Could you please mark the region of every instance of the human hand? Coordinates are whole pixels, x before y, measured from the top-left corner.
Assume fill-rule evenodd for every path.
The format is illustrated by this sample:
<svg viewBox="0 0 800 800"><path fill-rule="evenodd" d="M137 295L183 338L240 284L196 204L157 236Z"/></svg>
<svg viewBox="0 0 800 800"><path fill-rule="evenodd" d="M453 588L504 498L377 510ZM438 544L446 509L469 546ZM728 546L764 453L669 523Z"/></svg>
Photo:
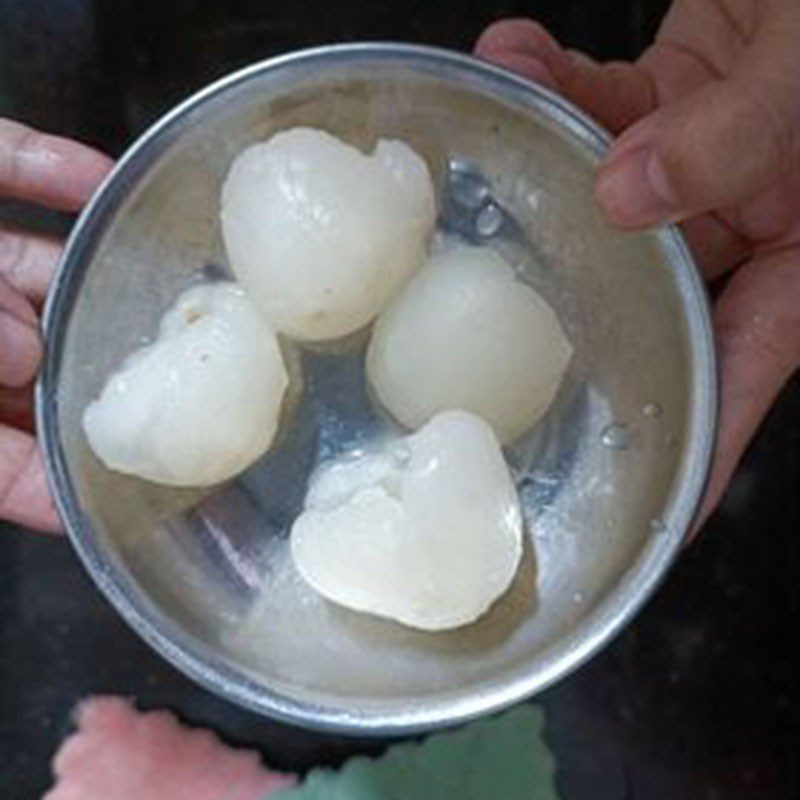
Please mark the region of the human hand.
<svg viewBox="0 0 800 800"><path fill-rule="evenodd" d="M59 257L60 244L53 240L0 225L0 517L38 530L57 531L60 524L50 499L41 456L34 437L31 404L32 387L42 352L37 311L44 299L52 272ZM63 211L76 211L82 206L111 167L111 161L105 156L77 142L39 133L18 123L0 118L0 198L33 202Z"/></svg>
<svg viewBox="0 0 800 800"><path fill-rule="evenodd" d="M544 84L568 97L616 134L621 134L597 173L596 198L612 222L624 229L637 229L667 222L679 222L707 279L727 281L714 307L714 322L721 383L719 434L710 480L699 518L701 523L718 503L744 450L781 389L800 364L800 46L800 4L795 0L675 0L652 46L635 62L596 63L585 55L562 48L539 23L512 19L491 25L477 41L476 54Z"/></svg>

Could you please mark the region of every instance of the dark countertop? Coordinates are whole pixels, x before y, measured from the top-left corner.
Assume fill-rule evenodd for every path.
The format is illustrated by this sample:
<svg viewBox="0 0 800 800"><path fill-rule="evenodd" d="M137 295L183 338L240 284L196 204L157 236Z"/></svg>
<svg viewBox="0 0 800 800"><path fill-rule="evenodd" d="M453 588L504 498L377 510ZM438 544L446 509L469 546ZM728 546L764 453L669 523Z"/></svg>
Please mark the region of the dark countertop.
<svg viewBox="0 0 800 800"><path fill-rule="evenodd" d="M800 382L796 379L783 395L702 540L687 551L658 595L628 630L590 664L540 697L548 712L548 738L559 762L559 784L565 800L787 800L800 796L800 762L791 741L798 739L798 650L788 644L800 625L797 583L800 570ZM311 43L364 39L411 40L467 49L484 24L500 16L535 14L565 40L604 58L636 53L647 40L666 4L661 0L617 0L613 5L574 0L438 3L434 0L330 5L308 0L300 13L293 2L222 2L209 5L182 0L108 2L85 0L0 0L0 112L54 131L83 138L116 153L152 119L190 91L246 62ZM377 752L381 745L306 733L260 719L209 694L182 677L147 648L100 598L63 540L24 534L7 526L0 533L0 785L7 800L38 798L49 782L49 759L68 726L68 715L77 699L105 691L136 697L143 708L171 707L191 722L215 728L231 742L259 747L274 767L300 770L319 763L337 763L355 752ZM0 203L0 218L23 218L46 228L64 228L65 220Z"/></svg>

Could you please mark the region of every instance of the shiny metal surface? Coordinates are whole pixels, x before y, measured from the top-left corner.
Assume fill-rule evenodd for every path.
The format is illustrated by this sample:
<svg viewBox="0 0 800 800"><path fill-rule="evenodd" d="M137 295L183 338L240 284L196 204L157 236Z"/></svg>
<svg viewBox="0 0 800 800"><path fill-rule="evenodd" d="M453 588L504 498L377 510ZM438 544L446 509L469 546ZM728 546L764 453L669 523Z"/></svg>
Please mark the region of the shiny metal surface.
<svg viewBox="0 0 800 800"><path fill-rule="evenodd" d="M564 101L506 72L449 52L399 45L356 45L308 51L253 66L202 91L162 119L131 148L82 216L72 235L46 309L46 356L38 393L38 415L52 483L73 544L100 589L138 632L176 666L214 691L253 709L297 724L363 733L414 730L462 720L514 702L548 685L584 661L628 621L661 579L679 549L703 488L713 440L716 399L713 349L703 287L675 230L625 236L606 226L592 202L592 169L608 144L605 135ZM216 212L221 182L232 159L243 146L298 123L322 127L365 147L380 135L404 138L426 156L440 185L444 227L469 239L493 242L556 307L577 352L568 377L547 420L508 451L525 509L530 541L525 562L513 588L478 624L447 634L424 634L330 606L304 587L286 559L286 532L302 501L308 472L321 460L353 450L389 426L364 387L362 363L366 332L330 348L288 349L296 383L281 437L272 452L233 483L208 491L171 490L108 472L91 456L80 428L80 413L118 362L154 331L156 322L180 291L195 280L227 274Z"/></svg>

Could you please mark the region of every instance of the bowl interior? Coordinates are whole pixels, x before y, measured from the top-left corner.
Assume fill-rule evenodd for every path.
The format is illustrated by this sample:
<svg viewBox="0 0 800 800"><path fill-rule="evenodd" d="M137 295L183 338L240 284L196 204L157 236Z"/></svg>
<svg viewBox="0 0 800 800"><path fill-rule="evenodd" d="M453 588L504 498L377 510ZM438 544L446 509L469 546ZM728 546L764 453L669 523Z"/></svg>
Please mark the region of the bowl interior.
<svg viewBox="0 0 800 800"><path fill-rule="evenodd" d="M346 727L440 722L504 702L547 682L599 643L639 602L673 554L692 509L707 456L698 442L698 373L709 370L703 301L682 247L673 232L623 236L603 223L592 199L593 172L603 145L602 138L558 101L471 61L424 52L367 50L317 55L251 71L195 99L142 140L95 203L72 240L50 309L43 405L57 488L75 540L94 577L137 628L180 666L234 699L298 721ZM368 330L327 348L287 347L295 381L279 442L262 460L230 484L203 491L168 489L106 471L90 453L80 425L82 411L122 359L154 333L158 320L180 291L199 280L228 274L218 219L220 186L232 160L243 147L293 125L319 126L365 149L379 137L403 138L426 156L442 192L450 191L447 166L457 159L478 169L528 244L499 237L495 243L556 308L576 351L567 380L545 422L507 451L526 512L527 555L513 588L477 624L452 632L428 635L329 605L303 585L287 557L287 531L302 502L308 474L316 463L353 450L390 425L363 384L363 356Z"/></svg>

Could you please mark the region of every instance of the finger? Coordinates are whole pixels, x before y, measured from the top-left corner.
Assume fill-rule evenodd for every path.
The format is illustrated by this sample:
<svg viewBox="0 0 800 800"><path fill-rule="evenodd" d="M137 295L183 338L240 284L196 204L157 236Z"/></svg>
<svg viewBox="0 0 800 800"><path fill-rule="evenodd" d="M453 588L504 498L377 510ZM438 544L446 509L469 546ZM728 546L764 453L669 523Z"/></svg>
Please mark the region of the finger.
<svg viewBox="0 0 800 800"><path fill-rule="evenodd" d="M486 57L496 52L516 52L546 59L560 51L561 47L557 41L543 25L531 19L519 18L511 18L497 21L489 25L480 35L474 46L474 53L481 57Z"/></svg>
<svg viewBox="0 0 800 800"><path fill-rule="evenodd" d="M552 91L560 91L559 87L550 70L541 60L511 51L501 51L487 59L498 65L510 70L525 78L536 82L545 86Z"/></svg>
<svg viewBox="0 0 800 800"><path fill-rule="evenodd" d="M742 232L756 250L772 246L777 243L787 243L800 241L800 168L793 173L774 182L751 202L727 210L722 214L731 226Z"/></svg>
<svg viewBox="0 0 800 800"><path fill-rule="evenodd" d="M672 97L696 87L714 76L681 53L671 53L661 48L655 48L644 55L639 65L616 63L598 64L580 53L565 51L542 25L528 20L507 20L492 24L480 37L474 49L478 55L540 82L555 88L615 132L653 110L656 103L656 85L658 96ZM748 245L725 220L708 215L685 222L683 232L698 263L706 276L712 278L743 262L749 251Z"/></svg>
<svg viewBox="0 0 800 800"><path fill-rule="evenodd" d="M33 379L37 371L42 352L42 347L36 314L28 302L0 277L0 385L12 388L24 387Z"/></svg>
<svg viewBox="0 0 800 800"><path fill-rule="evenodd" d="M742 58L742 63L726 78L710 82L679 101L664 106L626 131L614 146L597 179L597 198L611 220L624 229L634 229L682 219L717 208L727 208L754 198L768 186L800 168L800 105L796 102L800 85L800 51L796 46L795 30L771 29ZM795 13L800 22L800 4Z"/></svg>
<svg viewBox="0 0 800 800"><path fill-rule="evenodd" d="M0 424L0 518L14 522L40 531L56 532L62 529L50 497L42 459L34 438L28 434Z"/></svg>
<svg viewBox="0 0 800 800"><path fill-rule="evenodd" d="M656 88L649 72L641 68L639 64L618 61L598 63L579 51L570 51L569 65L562 77L565 93L580 107L586 110L614 134L618 134L653 110L657 102Z"/></svg>
<svg viewBox="0 0 800 800"><path fill-rule="evenodd" d="M744 451L779 392L800 363L800 248L776 253L745 265L734 276L718 302L714 315L720 371L720 412L718 440L709 483L700 516L701 523L718 503Z"/></svg>
<svg viewBox="0 0 800 800"><path fill-rule="evenodd" d="M0 225L0 276L14 289L39 305L44 299L53 273L61 254L61 244L56 239L11 229Z"/></svg>
<svg viewBox="0 0 800 800"><path fill-rule="evenodd" d="M476 42L475 52L478 56L515 70L526 77L541 80L539 75L544 74L550 77L550 82L545 81L613 132L617 133L652 110L656 103L655 87L649 73L637 65L621 62L599 64L583 54L564 49L541 24L529 20L503 20L488 27Z"/></svg>
<svg viewBox="0 0 800 800"><path fill-rule="evenodd" d="M30 432L34 431L33 400L33 383L25 387L16 389L11 389L0 386L0 424L6 424L12 427Z"/></svg>
<svg viewBox="0 0 800 800"><path fill-rule="evenodd" d="M563 55L562 48L543 26L531 20L521 19L509 19L494 23L485 29L479 37L474 47L474 52L478 57L500 64L520 73L524 77L540 80L539 75L543 75L547 84L555 88L561 89L550 65L558 67L558 61Z"/></svg>
<svg viewBox="0 0 800 800"><path fill-rule="evenodd" d="M673 0L659 28L655 43L643 56L641 61L656 78L661 104L672 102L711 80L720 79L732 71L751 41L757 25L756 19L741 19L735 6L757 6L750 0L724 0L720 2L698 2L694 0Z"/></svg>
<svg viewBox="0 0 800 800"><path fill-rule="evenodd" d="M750 244L730 226L724 219L717 215L709 214L686 220L680 227L699 268L707 280L712 281L732 269L743 264L751 252Z"/></svg>
<svg viewBox="0 0 800 800"><path fill-rule="evenodd" d="M0 119L0 196L40 203L56 209L71 211L77 210L86 202L113 165L109 158L93 149L74 141L41 133L11 120Z"/></svg>

